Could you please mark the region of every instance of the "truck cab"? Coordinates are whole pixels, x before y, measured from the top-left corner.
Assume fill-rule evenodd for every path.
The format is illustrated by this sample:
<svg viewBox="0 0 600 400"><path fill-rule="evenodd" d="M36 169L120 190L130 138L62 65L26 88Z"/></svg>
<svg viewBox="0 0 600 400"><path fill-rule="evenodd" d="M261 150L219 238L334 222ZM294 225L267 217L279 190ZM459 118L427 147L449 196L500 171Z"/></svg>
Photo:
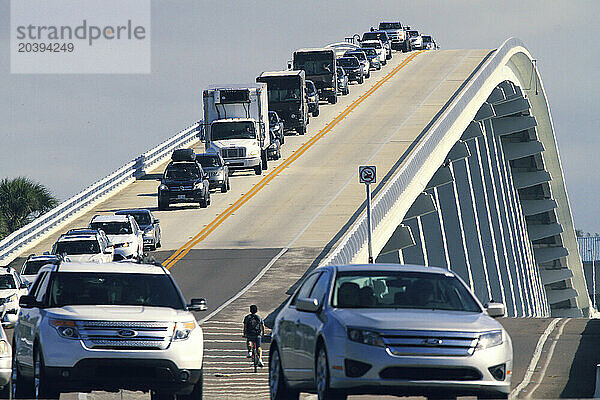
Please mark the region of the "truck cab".
<svg viewBox="0 0 600 400"><path fill-rule="evenodd" d="M313 48L309 49L300 49L295 51L293 55L293 70L305 70L305 78L312 81L315 85L321 99L327 99L329 103L334 104L337 102L337 90L336 55L334 49L328 48Z"/></svg>
<svg viewBox="0 0 600 400"><path fill-rule="evenodd" d="M393 22L380 22L379 25L378 30L386 32L391 41L391 48L394 50L406 52L410 50L406 31L400 22L397 21Z"/></svg>
<svg viewBox="0 0 600 400"><path fill-rule="evenodd" d="M305 88L305 71L301 70L263 72L256 80L261 83L267 83L269 110L277 112L277 114L283 121L286 130L295 130L298 134L303 135L306 133L306 127L309 122L308 106Z"/></svg>
<svg viewBox="0 0 600 400"><path fill-rule="evenodd" d="M221 155L230 170L239 169L253 169L257 175L261 174L263 169L267 169L267 150L270 144L268 117L267 85L263 83L257 84L217 86L212 87L204 91L204 119L206 146L207 152L216 152Z"/></svg>

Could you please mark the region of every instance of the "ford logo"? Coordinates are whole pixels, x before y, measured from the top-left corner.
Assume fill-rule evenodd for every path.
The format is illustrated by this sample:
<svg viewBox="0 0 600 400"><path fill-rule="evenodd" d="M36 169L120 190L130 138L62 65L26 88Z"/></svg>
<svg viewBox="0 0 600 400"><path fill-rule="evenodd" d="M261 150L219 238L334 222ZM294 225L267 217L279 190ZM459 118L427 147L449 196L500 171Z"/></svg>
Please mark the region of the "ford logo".
<svg viewBox="0 0 600 400"><path fill-rule="evenodd" d="M433 338L423 339L423 344L431 346L441 345L442 344L442 340L441 339Z"/></svg>
<svg viewBox="0 0 600 400"><path fill-rule="evenodd" d="M120 337L127 338L131 338L137 336L138 333L136 331L129 329L122 329L117 332L117 335Z"/></svg>

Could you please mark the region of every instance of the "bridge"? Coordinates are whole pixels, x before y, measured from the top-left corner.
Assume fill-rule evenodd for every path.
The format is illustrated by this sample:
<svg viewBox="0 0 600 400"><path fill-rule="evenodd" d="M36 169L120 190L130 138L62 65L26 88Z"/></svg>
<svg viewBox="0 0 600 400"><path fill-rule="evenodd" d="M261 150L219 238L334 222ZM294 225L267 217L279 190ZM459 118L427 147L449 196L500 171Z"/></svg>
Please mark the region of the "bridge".
<svg viewBox="0 0 600 400"><path fill-rule="evenodd" d="M458 273L483 302L502 301L507 307L508 317L503 322L515 340L514 395L586 397L594 392L594 359L583 350L597 338L597 327L585 319L592 311L577 245L547 98L534 59L521 41L511 38L494 50L456 50L397 53L387 66L333 106L323 107L318 119L312 118L306 136L288 137L280 160L273 162L262 176L237 171L231 178L231 192L213 195L210 208L176 206L167 211L157 211L156 187L171 150L184 145L202 150L195 124L101 180L41 218L0 242L0 261L18 266L26 254L46 251L63 230L87 225L93 215L130 207L151 209L160 218L163 234L163 247L152 255L169 269L187 297L206 297L209 302L208 314L198 314L205 332L206 346L205 384L207 398L268 397L267 373L252 374L245 356L240 322L249 304L256 303L263 314L271 313L283 302L306 272L325 263L351 263L367 261L367 228L364 185L358 184L358 165L377 165L378 180L373 189L373 249L377 261L409 263L446 267ZM568 355L556 361L551 355L562 350ZM547 368L553 368L555 379L544 379ZM572 341L559 341L563 335Z"/></svg>

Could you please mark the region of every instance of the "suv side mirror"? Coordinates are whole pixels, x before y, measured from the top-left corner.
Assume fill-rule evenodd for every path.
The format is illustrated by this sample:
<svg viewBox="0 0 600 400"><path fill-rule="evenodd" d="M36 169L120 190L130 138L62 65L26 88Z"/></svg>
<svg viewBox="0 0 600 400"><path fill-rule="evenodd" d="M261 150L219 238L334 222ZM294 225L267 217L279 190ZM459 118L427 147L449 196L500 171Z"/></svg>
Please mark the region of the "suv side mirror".
<svg viewBox="0 0 600 400"><path fill-rule="evenodd" d="M299 298L296 302L296 309L300 311L315 313L319 310L320 306L319 302L317 299L313 298Z"/></svg>
<svg viewBox="0 0 600 400"><path fill-rule="evenodd" d="M207 310L207 306L206 299L202 298L193 298L192 300L191 298L191 303L187 306L188 310L193 311L205 311Z"/></svg>
<svg viewBox="0 0 600 400"><path fill-rule="evenodd" d="M293 65L292 62L293 61L288 61L287 66L288 70L292 70Z"/></svg>
<svg viewBox="0 0 600 400"><path fill-rule="evenodd" d="M25 281L22 281L20 285L19 289L27 289L29 288L29 284Z"/></svg>
<svg viewBox="0 0 600 400"><path fill-rule="evenodd" d="M157 218L154 220L155 224L157 224L161 221Z"/></svg>
<svg viewBox="0 0 600 400"><path fill-rule="evenodd" d="M37 301L33 295L23 295L19 300L19 306L22 308L33 308L38 306L38 302Z"/></svg>
<svg viewBox="0 0 600 400"><path fill-rule="evenodd" d="M486 304L485 308L489 316L494 318L499 317L504 317L506 313L506 309L504 304L500 303L491 302L491 303Z"/></svg>

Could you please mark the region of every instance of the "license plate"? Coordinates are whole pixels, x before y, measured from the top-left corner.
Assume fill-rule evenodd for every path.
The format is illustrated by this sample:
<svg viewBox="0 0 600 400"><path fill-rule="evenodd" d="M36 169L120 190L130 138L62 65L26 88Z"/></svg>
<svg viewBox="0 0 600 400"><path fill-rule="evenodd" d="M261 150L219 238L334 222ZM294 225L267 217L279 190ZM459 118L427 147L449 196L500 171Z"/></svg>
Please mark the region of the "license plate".
<svg viewBox="0 0 600 400"><path fill-rule="evenodd" d="M186 196L184 194L180 194L179 196L178 194L178 199L185 199Z"/></svg>

